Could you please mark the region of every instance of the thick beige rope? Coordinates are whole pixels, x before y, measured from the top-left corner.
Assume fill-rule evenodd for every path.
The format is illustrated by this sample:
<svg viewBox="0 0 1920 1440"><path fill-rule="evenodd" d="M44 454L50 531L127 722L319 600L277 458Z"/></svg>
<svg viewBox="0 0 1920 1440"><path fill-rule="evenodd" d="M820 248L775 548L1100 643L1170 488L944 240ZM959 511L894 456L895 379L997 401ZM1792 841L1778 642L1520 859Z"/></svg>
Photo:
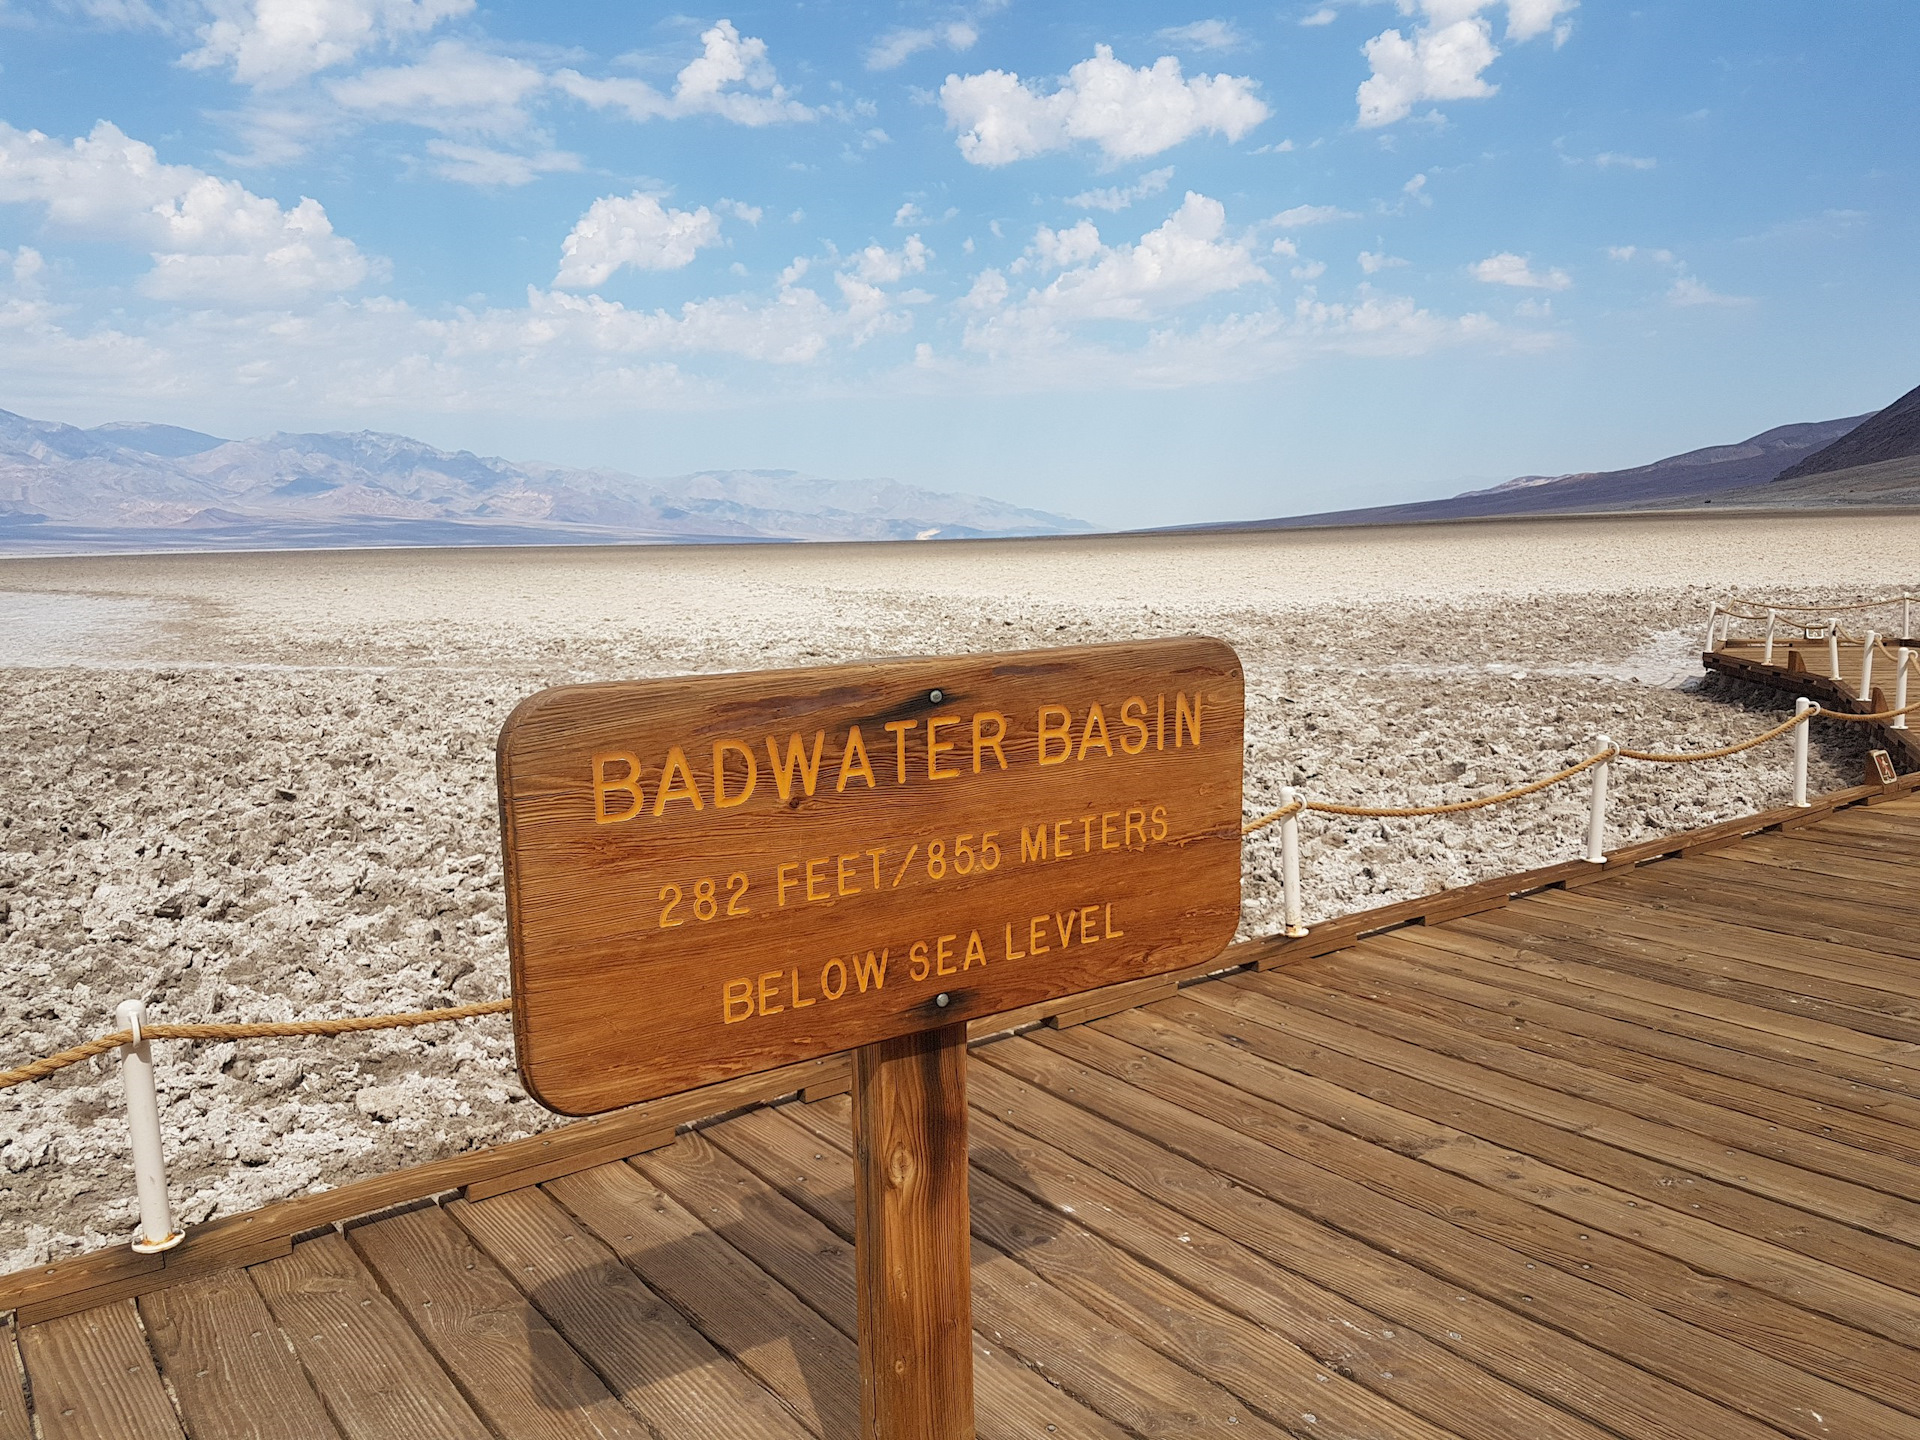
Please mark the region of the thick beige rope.
<svg viewBox="0 0 1920 1440"><path fill-rule="evenodd" d="M327 1036L455 1021L511 1011L511 999L500 999L471 1005L410 1013L286 1022L195 1023L158 1023L141 1025L142 1039L220 1040L298 1036ZM41 1078L134 1041L133 1031L124 1028L0 1074L0 1091Z"/></svg>

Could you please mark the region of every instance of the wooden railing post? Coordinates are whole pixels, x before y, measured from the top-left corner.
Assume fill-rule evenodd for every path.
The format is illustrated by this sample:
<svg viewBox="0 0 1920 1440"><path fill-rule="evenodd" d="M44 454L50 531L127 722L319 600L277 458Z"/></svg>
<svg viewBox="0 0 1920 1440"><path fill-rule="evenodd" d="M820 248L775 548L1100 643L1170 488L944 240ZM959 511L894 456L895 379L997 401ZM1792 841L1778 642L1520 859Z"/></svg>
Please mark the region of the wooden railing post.
<svg viewBox="0 0 1920 1440"><path fill-rule="evenodd" d="M974 1440L966 1081L967 1025L961 1022L859 1047L852 1058L859 1336L861 1440Z"/></svg>

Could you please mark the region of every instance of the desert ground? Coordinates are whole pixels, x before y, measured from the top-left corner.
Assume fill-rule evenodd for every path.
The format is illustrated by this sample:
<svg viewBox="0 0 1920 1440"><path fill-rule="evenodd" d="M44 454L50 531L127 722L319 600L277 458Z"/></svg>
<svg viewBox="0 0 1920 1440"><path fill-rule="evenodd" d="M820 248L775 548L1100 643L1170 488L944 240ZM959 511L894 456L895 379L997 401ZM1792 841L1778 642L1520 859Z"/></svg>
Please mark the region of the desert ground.
<svg viewBox="0 0 1920 1440"><path fill-rule="evenodd" d="M556 682L1196 633L1236 645L1248 678L1247 814L1264 812L1289 781L1323 799L1395 805L1459 799L1536 777L1586 753L1596 732L1637 747L1704 748L1755 733L1788 711L1781 697L1702 676L1698 656L1710 602L1725 598L1850 600L1920 589L1920 516L1722 514L1478 522L1386 529L940 544L342 552L0 560L0 1064L13 1064L109 1029L117 1001L138 996L162 1019L271 1019L412 1009L503 996L508 974L491 749L502 719L522 697ZM188 1223L559 1124L517 1086L505 1017L345 1039L156 1046L175 1210ZM0 1095L0 1271L126 1240L136 1219L117 1075L109 1057ZM1302 869L1310 920L1579 854L1588 792L1578 780L1514 805L1422 822L1308 820ZM1611 844L1784 803L1789 747L1780 742L1731 759L1687 767L1616 766ZM1243 934L1279 926L1277 835L1245 847ZM1829 724L1814 736L1814 788L1858 782L1862 737Z"/></svg>

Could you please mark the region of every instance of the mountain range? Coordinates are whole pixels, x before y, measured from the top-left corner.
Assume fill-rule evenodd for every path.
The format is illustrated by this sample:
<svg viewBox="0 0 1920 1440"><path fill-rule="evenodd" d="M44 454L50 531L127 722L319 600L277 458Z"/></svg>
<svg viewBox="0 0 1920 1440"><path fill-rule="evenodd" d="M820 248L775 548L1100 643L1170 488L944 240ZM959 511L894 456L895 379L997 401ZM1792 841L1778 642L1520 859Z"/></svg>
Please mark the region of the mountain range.
<svg viewBox="0 0 1920 1440"><path fill-rule="evenodd" d="M786 470L707 471L665 479L444 451L401 435L370 432L271 435L254 440L230 440L169 425L119 421L86 429L0 411L0 552L379 545L924 539L1074 533L1092 529L1085 521L976 496L940 493L887 480L835 481Z"/></svg>

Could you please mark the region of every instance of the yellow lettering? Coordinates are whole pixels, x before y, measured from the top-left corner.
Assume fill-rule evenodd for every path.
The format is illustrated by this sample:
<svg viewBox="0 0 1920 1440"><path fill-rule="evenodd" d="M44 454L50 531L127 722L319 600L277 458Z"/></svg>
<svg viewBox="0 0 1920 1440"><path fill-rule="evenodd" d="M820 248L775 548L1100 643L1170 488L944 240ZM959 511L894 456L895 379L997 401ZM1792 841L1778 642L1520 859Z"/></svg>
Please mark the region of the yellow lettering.
<svg viewBox="0 0 1920 1440"><path fill-rule="evenodd" d="M616 823L634 818L642 811L643 801L639 777L641 768L638 758L629 751L599 753L592 756L593 787L595 802L595 820L597 824ZM621 813L609 813L606 802L608 794L616 791L624 792L631 797L631 804ZM624 777L617 779L610 778L607 773L608 764L618 761L625 766Z"/></svg>
<svg viewBox="0 0 1920 1440"><path fill-rule="evenodd" d="M1165 806L1154 806L1151 815L1153 826L1152 837L1153 841L1161 841L1165 839L1167 832L1167 823Z"/></svg>
<svg viewBox="0 0 1920 1440"><path fill-rule="evenodd" d="M1140 849L1146 847L1146 811L1139 809L1128 809L1125 818L1125 848L1134 848L1134 836L1138 833Z"/></svg>
<svg viewBox="0 0 1920 1440"><path fill-rule="evenodd" d="M798 732L791 733L786 758L783 764L775 737L767 736L765 743L780 800L791 800L795 771L799 773L805 795L810 797L815 791L825 734L823 730L816 733L810 761L801 736Z"/></svg>
<svg viewBox="0 0 1920 1440"><path fill-rule="evenodd" d="M1098 907L1088 904L1079 911L1079 921L1080 943L1084 945L1097 942L1098 937L1091 933L1090 918Z"/></svg>
<svg viewBox="0 0 1920 1440"><path fill-rule="evenodd" d="M1156 750L1164 750L1165 712L1164 694L1156 695L1156 715L1155 746Z"/></svg>
<svg viewBox="0 0 1920 1440"><path fill-rule="evenodd" d="M715 742L713 749L713 787L715 808L733 808L745 803L753 794L757 784L757 763L749 746L737 740L724 739ZM732 797L727 794L725 779L725 760L728 753L736 753L744 759L746 766L746 779L741 791Z"/></svg>
<svg viewBox="0 0 1920 1440"><path fill-rule="evenodd" d="M940 717L930 716L927 722L927 773L930 780L960 777L961 771L955 768L943 768L938 765L938 757L942 754L955 749L958 742L942 742L937 739L938 731L941 727L960 723L952 716Z"/></svg>
<svg viewBox="0 0 1920 1440"><path fill-rule="evenodd" d="M723 993L723 1020L727 1025L753 1017L754 1007L752 982L745 977L726 982ZM739 1007L739 1013L735 1013L735 1006Z"/></svg>
<svg viewBox="0 0 1920 1440"><path fill-rule="evenodd" d="M1083 818L1083 846L1082 853L1091 853L1092 849L1091 834L1094 817L1090 815Z"/></svg>
<svg viewBox="0 0 1920 1440"><path fill-rule="evenodd" d="M897 784L905 784L907 772L907 732L917 727L918 721L895 721L886 724L885 728L896 737L897 765Z"/></svg>
<svg viewBox="0 0 1920 1440"><path fill-rule="evenodd" d="M849 862L856 861L860 856L857 852L840 856L837 865L837 893L841 896L855 895L861 892L857 886L849 886Z"/></svg>
<svg viewBox="0 0 1920 1440"><path fill-rule="evenodd" d="M931 972L927 943L923 941L915 941L909 952L911 978L916 982L925 980Z"/></svg>
<svg viewBox="0 0 1920 1440"><path fill-rule="evenodd" d="M806 898L811 902L830 898L821 887L824 883L824 876L816 875L816 869L824 866L827 862L825 856L818 859L810 859L806 861Z"/></svg>
<svg viewBox="0 0 1920 1440"><path fill-rule="evenodd" d="M779 866L777 872L777 890L778 906L784 907L786 890L799 884L798 878L789 878L788 872L798 870L797 862L786 862Z"/></svg>
<svg viewBox="0 0 1920 1440"><path fill-rule="evenodd" d="M818 1002L813 998L801 998L801 989L797 967L791 971L791 985L792 999L791 1003L793 1008L807 1008Z"/></svg>
<svg viewBox="0 0 1920 1440"><path fill-rule="evenodd" d="M850 728L846 746L841 760L835 793L843 792L849 780L858 777L863 779L870 790L876 787L876 781L859 727L855 725Z"/></svg>
<svg viewBox="0 0 1920 1440"><path fill-rule="evenodd" d="M1102 708L1097 702L1091 706L1085 722L1076 758L1083 761L1090 747L1097 744L1110 759L1113 753Z"/></svg>
<svg viewBox="0 0 1920 1440"><path fill-rule="evenodd" d="M1006 731L1007 717L999 712L979 712L972 717L973 773L981 774L983 754L990 749L1002 771L1008 767L1003 748ZM985 728L987 721L993 724L992 734L987 733Z"/></svg>
<svg viewBox="0 0 1920 1440"><path fill-rule="evenodd" d="M1062 948L1071 945L1074 926L1079 912L1071 909L1065 913L1065 923L1062 925L1062 916L1058 911L1052 916L1059 936Z"/></svg>
<svg viewBox="0 0 1920 1440"><path fill-rule="evenodd" d="M958 938L957 934L949 934L938 937L936 952L936 973L942 975L956 974L956 968L947 963L952 957L952 948L950 943Z"/></svg>
<svg viewBox="0 0 1920 1440"><path fill-rule="evenodd" d="M988 962L984 947L980 939L979 932L976 930L971 932L961 968L963 971L969 969L977 961L984 968Z"/></svg>
<svg viewBox="0 0 1920 1440"><path fill-rule="evenodd" d="M1120 848L1119 843L1112 838L1112 822L1120 819L1120 812L1106 812L1101 815L1101 847L1103 851Z"/></svg>
<svg viewBox="0 0 1920 1440"><path fill-rule="evenodd" d="M1048 856L1048 832L1044 824L1030 833L1026 827L1022 826L1021 854L1023 863L1046 860Z"/></svg>
<svg viewBox="0 0 1920 1440"><path fill-rule="evenodd" d="M1050 949L1043 941L1046 915L1032 917L1029 927L1029 950L1035 955L1049 953Z"/></svg>
<svg viewBox="0 0 1920 1440"><path fill-rule="evenodd" d="M821 977L821 991L827 1000L836 1000L844 994L848 981L846 964L838 958L831 958L823 967ZM831 984L828 977L837 971L837 984Z"/></svg>
<svg viewBox="0 0 1920 1440"><path fill-rule="evenodd" d="M669 750L664 769L660 788L656 795L652 813L657 816L661 815L666 802L671 799L681 798L690 799L697 811L704 809L704 804L683 751L678 745ZM680 781L676 787L675 776Z"/></svg>
<svg viewBox="0 0 1920 1440"><path fill-rule="evenodd" d="M1066 858L1073 853L1068 849L1064 829L1065 825L1069 822L1063 820L1055 823L1053 835L1055 858Z"/></svg>
<svg viewBox="0 0 1920 1440"><path fill-rule="evenodd" d="M1191 708L1189 708L1186 693L1176 692L1176 748L1181 748L1188 733L1197 749L1200 744L1202 696L1197 691L1194 695Z"/></svg>
<svg viewBox="0 0 1920 1440"><path fill-rule="evenodd" d="M1103 938L1108 939L1123 938L1125 932L1113 929L1112 913L1112 906L1110 902L1105 905L1105 928Z"/></svg>
<svg viewBox="0 0 1920 1440"><path fill-rule="evenodd" d="M1038 761L1042 766L1064 763L1072 755L1071 714L1069 710L1061 706L1045 705L1038 711ZM1053 740L1059 740L1060 748L1058 754L1049 754L1049 742ZM1057 723L1049 724L1050 717L1057 717Z"/></svg>
<svg viewBox="0 0 1920 1440"><path fill-rule="evenodd" d="M868 952L863 961L856 952L853 958L859 989L863 994L867 990L870 980L875 990L883 989L890 953L883 949L877 962L872 951Z"/></svg>
<svg viewBox="0 0 1920 1440"><path fill-rule="evenodd" d="M1004 958L1010 961L1026 958L1026 951L1014 951L1011 937L1012 933L1012 927L1010 921L1005 927Z"/></svg>
<svg viewBox="0 0 1920 1440"><path fill-rule="evenodd" d="M880 889L882 881L880 861L886 852L885 847L870 849L865 852L873 860L873 885L875 889Z"/></svg>
<svg viewBox="0 0 1920 1440"><path fill-rule="evenodd" d="M781 978L781 971L764 972L759 978L758 991L758 1015L765 1016L781 1013L785 1007L778 1004L769 1004L770 1000L776 998L779 992L778 983Z"/></svg>
<svg viewBox="0 0 1920 1440"><path fill-rule="evenodd" d="M1145 721L1145 705L1142 696L1129 696L1120 709L1120 721L1136 733L1132 744L1123 736L1119 742L1123 752L1130 755L1139 754L1145 749L1148 739L1148 730ZM1138 719L1132 712L1138 711Z"/></svg>

